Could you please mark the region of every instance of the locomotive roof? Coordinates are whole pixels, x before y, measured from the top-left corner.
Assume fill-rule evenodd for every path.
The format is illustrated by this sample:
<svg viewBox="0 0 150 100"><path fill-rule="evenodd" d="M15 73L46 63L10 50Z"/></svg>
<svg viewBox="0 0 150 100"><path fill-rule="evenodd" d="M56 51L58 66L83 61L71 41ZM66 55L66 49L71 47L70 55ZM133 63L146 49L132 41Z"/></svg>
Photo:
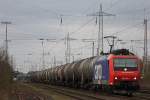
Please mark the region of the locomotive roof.
<svg viewBox="0 0 150 100"><path fill-rule="evenodd" d="M111 54L118 55L135 55L135 54L131 52L127 49L118 49L116 50L111 51L113 52L108 53L104 53L101 55L107 55Z"/></svg>

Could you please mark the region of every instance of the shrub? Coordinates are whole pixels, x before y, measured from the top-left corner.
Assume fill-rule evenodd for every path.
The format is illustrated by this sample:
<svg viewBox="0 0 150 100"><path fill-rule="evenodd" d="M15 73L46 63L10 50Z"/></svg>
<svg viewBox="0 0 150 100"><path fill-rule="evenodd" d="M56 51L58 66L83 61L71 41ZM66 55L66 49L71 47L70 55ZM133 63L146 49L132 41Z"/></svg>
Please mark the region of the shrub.
<svg viewBox="0 0 150 100"><path fill-rule="evenodd" d="M11 87L12 79L12 74L11 76L12 72L12 65L8 55L7 55L5 50L2 48L0 48L0 100L6 100L1 98L6 98L7 97L8 98Z"/></svg>

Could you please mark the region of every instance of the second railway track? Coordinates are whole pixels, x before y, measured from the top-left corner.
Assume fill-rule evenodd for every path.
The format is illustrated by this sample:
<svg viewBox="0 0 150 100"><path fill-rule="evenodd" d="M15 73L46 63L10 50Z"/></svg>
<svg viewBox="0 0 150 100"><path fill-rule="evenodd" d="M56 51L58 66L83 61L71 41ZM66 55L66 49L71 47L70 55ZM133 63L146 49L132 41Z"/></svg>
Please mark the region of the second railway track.
<svg viewBox="0 0 150 100"><path fill-rule="evenodd" d="M39 84L34 84L32 85L37 86L44 89L49 89L60 94L68 96L76 100L129 100L129 97L120 95L112 95L110 94L97 92L97 93L89 91L90 90L85 91L87 90L82 90L69 88L60 86L55 86ZM134 99L133 99L131 100L136 100Z"/></svg>
<svg viewBox="0 0 150 100"><path fill-rule="evenodd" d="M78 100L107 100L103 98L102 98L89 95L80 93L78 92L69 91L65 89L60 89L52 87L48 87L54 90L53 91L57 92L58 93L63 94L70 97L74 98Z"/></svg>

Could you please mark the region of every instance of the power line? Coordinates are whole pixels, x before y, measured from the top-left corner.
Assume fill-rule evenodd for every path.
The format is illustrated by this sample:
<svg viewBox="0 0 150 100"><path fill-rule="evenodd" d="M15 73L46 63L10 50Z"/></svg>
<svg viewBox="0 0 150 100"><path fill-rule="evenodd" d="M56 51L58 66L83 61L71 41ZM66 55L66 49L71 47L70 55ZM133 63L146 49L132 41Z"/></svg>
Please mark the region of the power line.
<svg viewBox="0 0 150 100"><path fill-rule="evenodd" d="M138 24L131 25L124 28L116 32L112 33L112 35L116 35L122 32L126 31L139 25L142 25L142 23L138 23Z"/></svg>
<svg viewBox="0 0 150 100"><path fill-rule="evenodd" d="M83 42L88 42L92 43L92 55L90 56L94 56L95 43L95 40L89 39L90 40L86 39L83 39Z"/></svg>
<svg viewBox="0 0 150 100"><path fill-rule="evenodd" d="M93 18L91 19L82 25L77 29L74 31L70 32L70 36L71 35L79 31L89 24L91 21L95 20L95 18Z"/></svg>
<svg viewBox="0 0 150 100"><path fill-rule="evenodd" d="M105 10L109 10L121 2L123 0L117 0L113 3L112 3L110 7Z"/></svg>
<svg viewBox="0 0 150 100"><path fill-rule="evenodd" d="M142 8L136 9L125 11L118 12L117 14L119 14L124 13L122 14L127 13L134 13L132 14L139 12L147 12L147 15L149 13L148 9L150 9L149 7L145 7L147 8Z"/></svg>
<svg viewBox="0 0 150 100"><path fill-rule="evenodd" d="M94 5L94 8L97 3L97 1L93 3L84 11L82 12L85 13L91 9L91 7L93 7Z"/></svg>

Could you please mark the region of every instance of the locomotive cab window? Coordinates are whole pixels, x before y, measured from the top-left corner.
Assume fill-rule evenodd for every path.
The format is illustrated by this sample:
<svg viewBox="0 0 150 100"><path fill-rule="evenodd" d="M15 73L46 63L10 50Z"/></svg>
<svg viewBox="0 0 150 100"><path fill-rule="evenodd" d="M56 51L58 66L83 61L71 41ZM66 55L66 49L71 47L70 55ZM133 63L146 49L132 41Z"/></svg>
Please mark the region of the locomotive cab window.
<svg viewBox="0 0 150 100"><path fill-rule="evenodd" d="M123 58L118 59L120 58L116 59L114 59L114 69L116 70L120 70L118 69L123 70L124 68L128 68L129 70L134 69L132 70L137 69L138 64L137 63L137 59L129 59L125 58L127 59Z"/></svg>

